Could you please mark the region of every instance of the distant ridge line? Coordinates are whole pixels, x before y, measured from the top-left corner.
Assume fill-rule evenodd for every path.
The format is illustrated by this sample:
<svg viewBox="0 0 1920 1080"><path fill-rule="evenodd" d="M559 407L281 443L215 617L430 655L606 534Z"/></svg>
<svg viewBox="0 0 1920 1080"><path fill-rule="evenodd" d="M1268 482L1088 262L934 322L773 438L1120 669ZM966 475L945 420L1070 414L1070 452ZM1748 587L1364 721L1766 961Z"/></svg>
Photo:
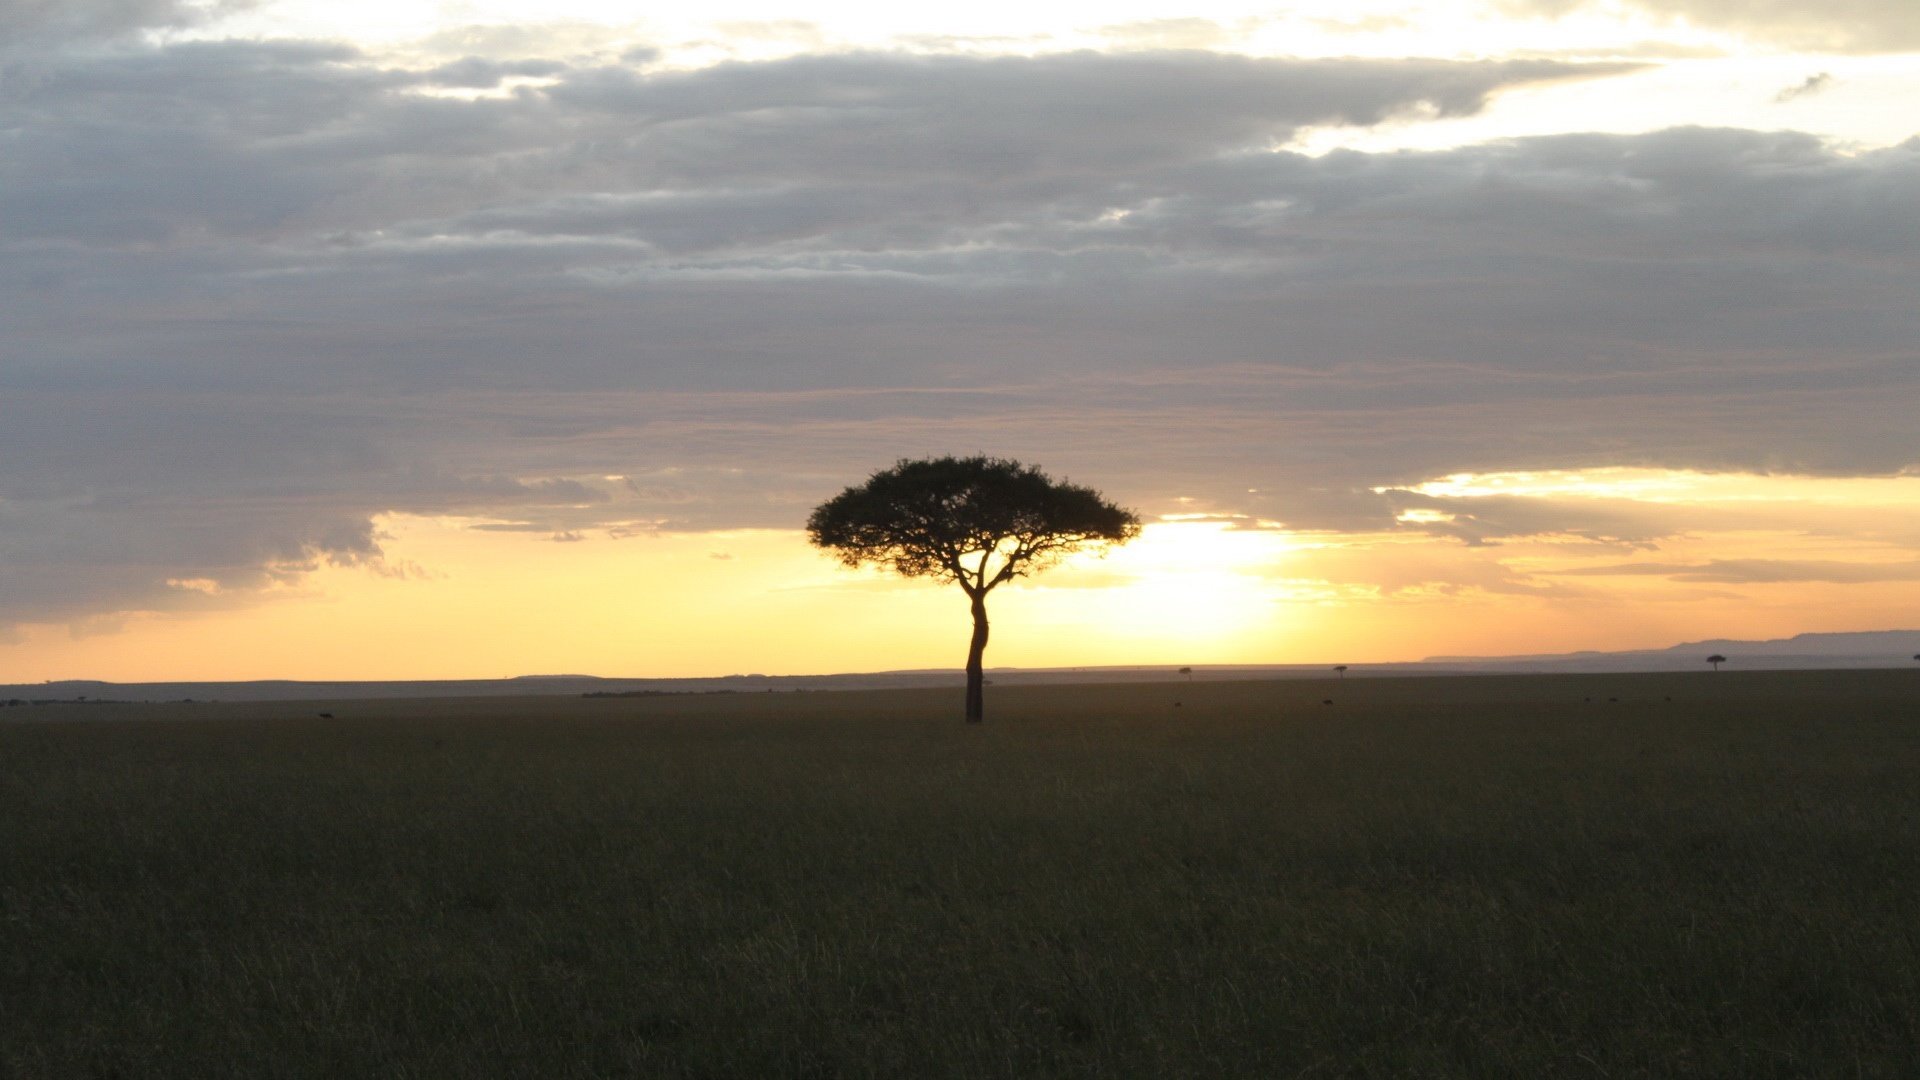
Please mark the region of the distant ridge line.
<svg viewBox="0 0 1920 1080"><path fill-rule="evenodd" d="M606 678L590 675L545 675L504 678L423 678L419 680L305 680L272 677L242 682L110 682L81 678L0 686L0 703L131 703L135 701L338 701L419 698L527 698L531 696L592 696L596 698L639 698L671 694L788 694L834 690L958 690L965 680L958 668L831 675L726 675L703 678ZM1662 650L1568 653L1530 657L1437 657L1416 663L1349 663L1345 676L1591 675L1707 671L1707 654L1725 653L1725 671L1831 671L1835 669L1920 669L1912 657L1920 648L1920 630L1888 630L1883 634L1910 634L1916 644L1902 653L1763 653L1749 650L1779 642L1694 642ZM1330 678L1333 667L1325 662L1288 665L1130 665L1123 667L1057 667L1053 669L988 669L988 678L1005 686L1188 680L1180 671L1187 666L1199 682L1269 678ZM1801 638L1833 638L1838 634L1801 634Z"/></svg>
<svg viewBox="0 0 1920 1080"><path fill-rule="evenodd" d="M567 674L455 680L314 680L182 681L121 683L98 680L64 680L0 686L0 701L110 702L277 701L585 695L607 697L729 692L757 693L877 689L960 688L964 681L958 668L799 675L742 674L692 678L630 678ZM1513 656L1440 656L1417 662L1347 663L1344 675L1353 678L1507 674L1587 674L1702 671L1707 655L1724 654L1728 671L1901 668L1920 670L1920 629L1845 633L1809 633L1768 641L1709 640L1679 644L1664 649ZM1184 679L1180 669L1191 667L1193 680L1204 681L1330 677L1332 663L1304 664L1180 664L988 669L989 680L1005 685L1135 682Z"/></svg>
<svg viewBox="0 0 1920 1080"><path fill-rule="evenodd" d="M1497 656L1431 656L1422 662L1432 664L1521 664L1581 662L1597 658L1623 660L1722 653L1733 659L1737 654L1749 657L1824 659L1866 661L1882 657L1894 662L1890 666L1913 662L1911 658L1920 651L1920 629L1847 632L1808 632L1781 639L1749 640L1719 638L1683 643L1660 649L1603 652L1590 650L1570 653Z"/></svg>

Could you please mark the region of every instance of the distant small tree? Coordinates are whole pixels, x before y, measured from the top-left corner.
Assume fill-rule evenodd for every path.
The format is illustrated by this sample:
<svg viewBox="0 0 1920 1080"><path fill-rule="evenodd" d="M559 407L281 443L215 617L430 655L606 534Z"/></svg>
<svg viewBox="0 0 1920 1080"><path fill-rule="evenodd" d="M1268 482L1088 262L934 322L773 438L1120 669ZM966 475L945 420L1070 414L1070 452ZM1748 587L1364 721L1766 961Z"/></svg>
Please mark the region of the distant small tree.
<svg viewBox="0 0 1920 1080"><path fill-rule="evenodd" d="M1091 488L1054 480L1039 469L1010 459L945 457L900 461L815 508L806 525L810 541L850 566L883 565L902 575L957 583L969 597L974 625L967 658L966 721L983 721L983 657L988 638L986 595L1000 584L1044 569L1073 551L1123 543L1137 535L1141 524L1136 514L1111 503Z"/></svg>
<svg viewBox="0 0 1920 1080"><path fill-rule="evenodd" d="M1178 673L1186 677L1188 682L1192 682L1193 669L1189 666L1185 666L1178 669ZM1920 657L1915 658L1920 660Z"/></svg>
<svg viewBox="0 0 1920 1080"><path fill-rule="evenodd" d="M1345 674L1348 669L1348 665L1341 664L1333 666L1333 668L1343 680Z"/></svg>
<svg viewBox="0 0 1920 1080"><path fill-rule="evenodd" d="M1727 657L1719 654L1715 654L1706 658L1706 662L1712 665L1716 672L1721 664L1727 662Z"/></svg>

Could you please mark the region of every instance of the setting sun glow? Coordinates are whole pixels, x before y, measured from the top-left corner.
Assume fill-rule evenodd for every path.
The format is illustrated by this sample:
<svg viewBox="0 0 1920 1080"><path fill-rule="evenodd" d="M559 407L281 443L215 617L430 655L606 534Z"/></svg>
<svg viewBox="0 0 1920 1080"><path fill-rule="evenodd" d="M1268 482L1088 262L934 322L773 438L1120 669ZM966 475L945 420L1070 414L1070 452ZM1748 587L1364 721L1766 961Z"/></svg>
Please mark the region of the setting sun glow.
<svg viewBox="0 0 1920 1080"><path fill-rule="evenodd" d="M1738 619L1765 632L1854 628L1857 622L1898 621L1920 604L1920 569L1901 541L1920 534L1920 477L1849 480L1606 469L1446 477L1401 490L1438 504L1401 510L1395 528L1370 534L1302 533L1272 522L1181 514L1150 523L1132 544L1076 557L993 594L993 663L1020 667L1414 660L1446 641L1459 653L1528 653L1580 646L1651 647ZM836 566L791 529L542 537L469 519L393 516L380 521L385 553L377 564L320 566L237 604L213 580L175 580L175 590L198 601L190 611L131 613L110 624L28 627L6 651L3 677L218 678L477 678L563 672L674 677L743 673L748 655L754 672L781 674L860 669L953 668L967 629L959 590ZM1708 532L1670 522L1675 513L1714 524ZM1839 606L1850 614L1831 623L1808 615ZM1502 513L1529 522L1507 534ZM1532 523L1560 513L1561 525Z"/></svg>

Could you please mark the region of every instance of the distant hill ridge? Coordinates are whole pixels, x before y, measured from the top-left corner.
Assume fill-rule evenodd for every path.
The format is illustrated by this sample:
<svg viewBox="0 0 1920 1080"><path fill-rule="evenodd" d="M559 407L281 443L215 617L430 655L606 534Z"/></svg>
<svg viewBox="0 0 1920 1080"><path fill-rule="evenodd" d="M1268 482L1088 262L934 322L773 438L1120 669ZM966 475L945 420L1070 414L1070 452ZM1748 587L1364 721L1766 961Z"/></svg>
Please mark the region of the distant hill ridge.
<svg viewBox="0 0 1920 1080"><path fill-rule="evenodd" d="M1881 653L1898 654L1907 659L1920 652L1920 630L1889 630L1879 631L1799 634L1790 638L1755 641L1716 639L1673 646L1667 652L1710 650L1716 652L1731 650L1752 653L1816 656L1854 656Z"/></svg>
<svg viewBox="0 0 1920 1080"><path fill-rule="evenodd" d="M1789 638L1760 640L1710 639L1679 644L1662 649L1499 656L1431 656L1423 662L1432 664L1577 663L1603 658L1626 659L1682 656L1690 659L1720 653L1729 657L1814 658L1867 660L1878 658L1912 663L1911 657L1920 652L1920 630L1887 630L1881 631L1801 633Z"/></svg>
<svg viewBox="0 0 1920 1080"><path fill-rule="evenodd" d="M318 701L385 698L478 697L541 695L598 695L736 692L744 693L959 687L963 676L957 669L919 669L900 671L811 675L734 675L700 678L612 678L573 674L527 675L497 679L380 681L109 682L94 680L68 680L0 686L0 700L79 702L124 701ZM1712 639L1647 650L1506 656L1435 656L1419 662L1377 663L1351 662L1345 674L1351 677L1507 673L1593 673L1703 670L1707 655L1725 655L1730 670L1920 667L1911 657L1920 653L1920 629L1840 633L1803 633L1790 638L1758 641ZM990 679L1003 685L1154 681L1180 679L1181 662L1162 665L988 670ZM1283 665L1192 665L1192 677L1201 681L1328 677L1330 662Z"/></svg>

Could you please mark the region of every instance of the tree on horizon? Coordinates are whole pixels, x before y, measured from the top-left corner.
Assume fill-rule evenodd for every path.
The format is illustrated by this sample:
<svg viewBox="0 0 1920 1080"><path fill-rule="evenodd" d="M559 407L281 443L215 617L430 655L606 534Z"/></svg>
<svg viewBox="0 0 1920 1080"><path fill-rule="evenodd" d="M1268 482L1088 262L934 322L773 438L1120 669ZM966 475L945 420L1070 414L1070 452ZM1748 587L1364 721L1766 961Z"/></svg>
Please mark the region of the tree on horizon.
<svg viewBox="0 0 1920 1080"><path fill-rule="evenodd" d="M1719 668L1720 664L1727 662L1727 657L1719 654L1715 654L1706 658L1706 662L1710 663L1716 672Z"/></svg>
<svg viewBox="0 0 1920 1080"><path fill-rule="evenodd" d="M973 623L967 661L966 722L978 723L984 720L984 654L989 632L985 599L996 586L1049 567L1072 552L1124 543L1139 533L1140 519L1090 488L1053 479L1039 469L1008 458L945 456L918 460L903 459L814 509L806 525L810 541L848 566L883 565L902 575L958 583L969 599Z"/></svg>

